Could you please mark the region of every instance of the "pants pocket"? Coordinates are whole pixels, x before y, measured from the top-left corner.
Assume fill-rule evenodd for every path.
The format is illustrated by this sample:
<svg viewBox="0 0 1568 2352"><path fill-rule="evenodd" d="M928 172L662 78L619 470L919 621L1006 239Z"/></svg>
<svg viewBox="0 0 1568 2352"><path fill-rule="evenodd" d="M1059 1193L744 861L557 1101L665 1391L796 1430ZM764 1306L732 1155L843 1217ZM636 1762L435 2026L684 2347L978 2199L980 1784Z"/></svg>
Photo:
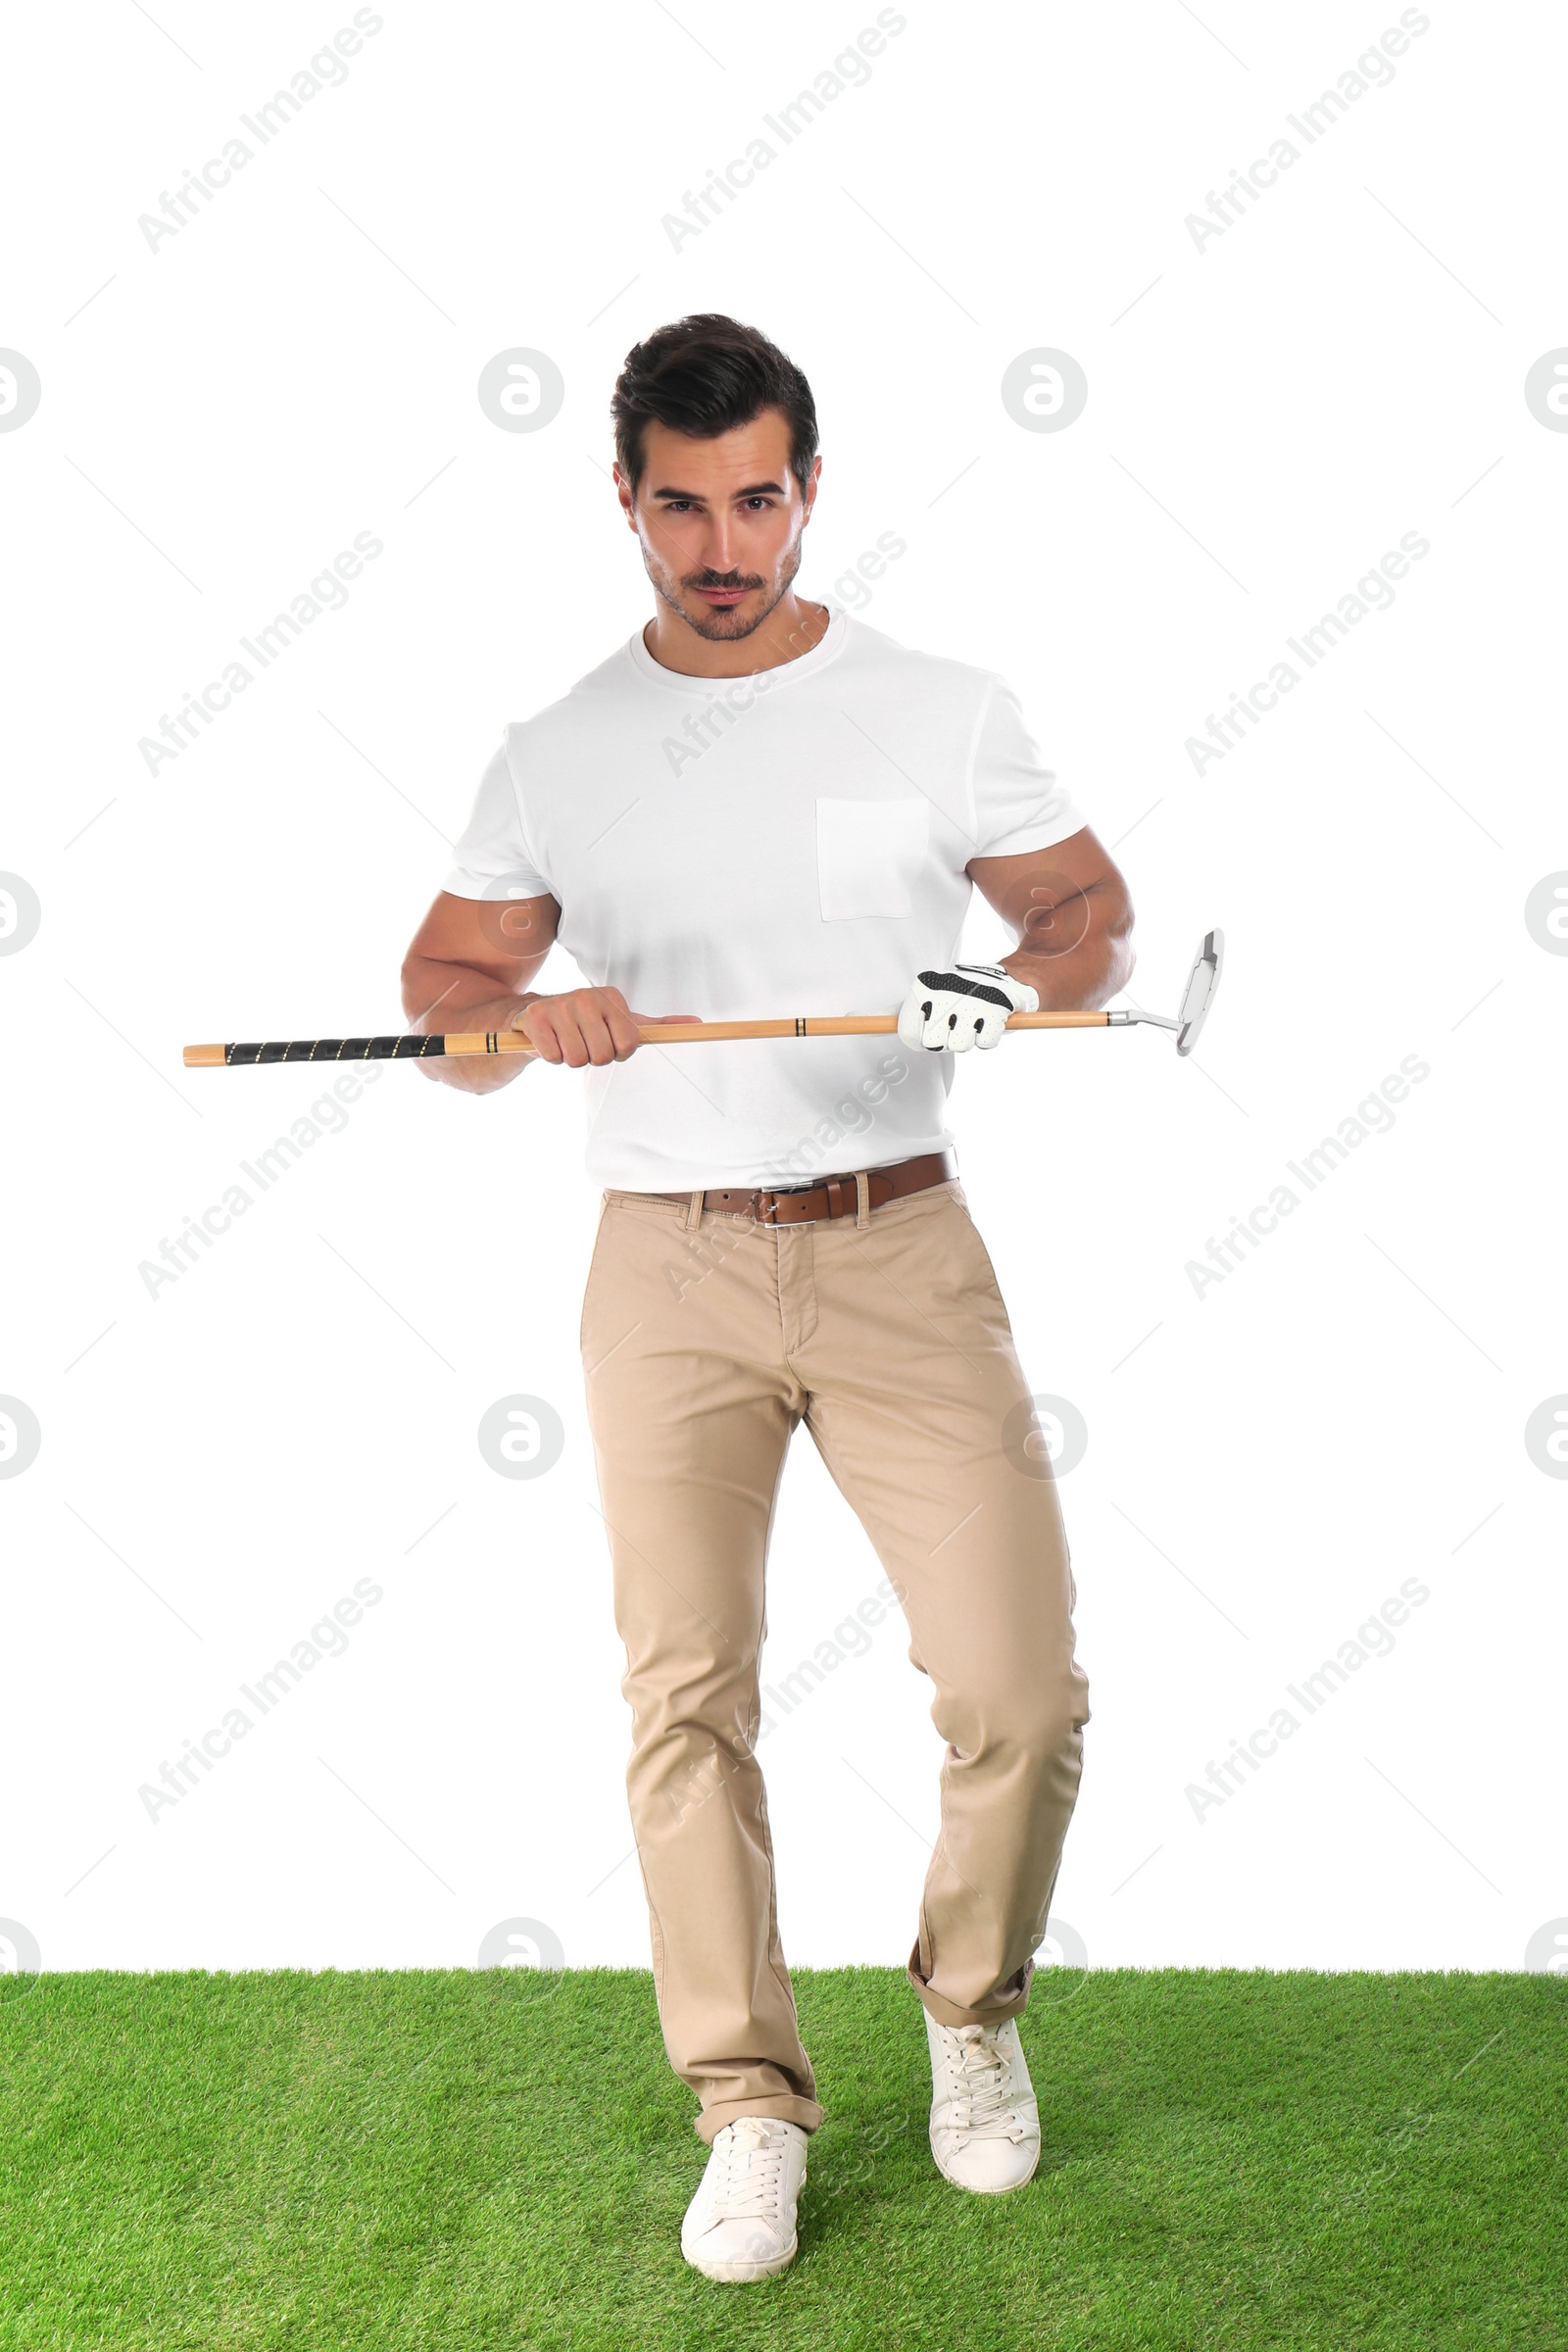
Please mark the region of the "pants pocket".
<svg viewBox="0 0 1568 2352"><path fill-rule="evenodd" d="M599 1260L610 1203L607 1198L601 1203L584 1290L579 1322L578 1345L580 1355L585 1349L586 1322L596 1268Z"/></svg>
<svg viewBox="0 0 1568 2352"><path fill-rule="evenodd" d="M989 1251L961 1194L955 1200L968 1233L972 1254L982 1272L985 1281L998 1299L1002 1300L1001 1289Z"/></svg>

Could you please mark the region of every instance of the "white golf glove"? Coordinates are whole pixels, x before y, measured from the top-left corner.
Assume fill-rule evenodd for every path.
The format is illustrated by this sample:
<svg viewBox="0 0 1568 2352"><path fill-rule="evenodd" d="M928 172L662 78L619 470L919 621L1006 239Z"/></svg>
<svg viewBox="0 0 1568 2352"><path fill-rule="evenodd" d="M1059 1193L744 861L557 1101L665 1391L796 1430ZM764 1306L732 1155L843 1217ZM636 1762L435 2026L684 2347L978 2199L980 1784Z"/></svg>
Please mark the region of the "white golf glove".
<svg viewBox="0 0 1568 2352"><path fill-rule="evenodd" d="M965 1052L973 1047L995 1048L1011 1012L1039 1010L1038 992L998 966L956 964L951 970L923 970L912 984L898 1016L898 1035L907 1047L932 1051Z"/></svg>

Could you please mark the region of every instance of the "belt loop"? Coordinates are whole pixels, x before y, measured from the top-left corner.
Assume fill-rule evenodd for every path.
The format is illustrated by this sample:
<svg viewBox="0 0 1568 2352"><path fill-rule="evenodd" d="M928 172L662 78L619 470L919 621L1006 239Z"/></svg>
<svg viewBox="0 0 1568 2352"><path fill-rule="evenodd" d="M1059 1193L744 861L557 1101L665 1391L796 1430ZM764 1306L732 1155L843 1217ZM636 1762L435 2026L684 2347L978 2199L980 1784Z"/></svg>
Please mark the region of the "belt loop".
<svg viewBox="0 0 1568 2352"><path fill-rule="evenodd" d="M703 1211L704 1196L704 1188L699 1188L691 1192L683 1218L683 1230L691 1231L699 1227Z"/></svg>
<svg viewBox="0 0 1568 2352"><path fill-rule="evenodd" d="M857 1199L856 1230L860 1231L866 1230L870 1224L868 1172L859 1169L856 1173Z"/></svg>

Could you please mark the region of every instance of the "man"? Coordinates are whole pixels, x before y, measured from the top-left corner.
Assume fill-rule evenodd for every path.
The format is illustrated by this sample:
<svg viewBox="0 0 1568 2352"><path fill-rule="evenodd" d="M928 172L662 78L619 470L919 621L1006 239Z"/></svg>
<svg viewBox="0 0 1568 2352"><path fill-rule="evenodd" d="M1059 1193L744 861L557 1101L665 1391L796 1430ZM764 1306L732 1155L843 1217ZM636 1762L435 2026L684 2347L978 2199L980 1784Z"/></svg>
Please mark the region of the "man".
<svg viewBox="0 0 1568 2352"><path fill-rule="evenodd" d="M656 1991L669 2060L702 2102L695 2128L712 2151L681 2234L686 2259L714 2279L758 2279L789 2265L808 2136L822 2121L775 1922L773 1859L757 1741L766 1546L787 1441L803 1419L887 1567L945 1740L941 1826L906 1973L923 2005L933 2073L931 2148L948 2180L979 2194L1020 2187L1037 2165L1040 2124L1017 2033L1078 1784L1088 1687L1074 1660L1068 1552L1004 1302L957 1179L943 1109L959 1051L994 1048L1012 1009L1100 1006L1129 979L1131 907L1119 873L1036 753L1013 696L992 673L914 652L794 592L820 474L815 413L805 375L758 331L709 313L664 327L630 352L614 391L617 495L657 596L653 621L552 707L503 733L449 875L405 962L405 1009L425 1028L520 1029L544 1062L588 1070L588 1171L605 1189L580 1328L585 1380L634 1723L627 1791L650 1910ZM900 1009L897 1035L639 1048L636 1022ZM997 967L954 965L972 886L1008 921L1020 943ZM485 1093L531 1060L421 1063L440 1082ZM553 995L529 990L558 937L591 984ZM1041 1082L1020 1047L1017 1084Z"/></svg>

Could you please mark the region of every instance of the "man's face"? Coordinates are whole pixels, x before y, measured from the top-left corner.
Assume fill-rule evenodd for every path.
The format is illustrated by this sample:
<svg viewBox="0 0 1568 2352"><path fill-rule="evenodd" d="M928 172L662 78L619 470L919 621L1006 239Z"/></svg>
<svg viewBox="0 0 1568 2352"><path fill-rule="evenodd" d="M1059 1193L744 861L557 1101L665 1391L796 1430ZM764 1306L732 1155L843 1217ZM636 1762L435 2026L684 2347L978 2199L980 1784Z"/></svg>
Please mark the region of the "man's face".
<svg viewBox="0 0 1568 2352"><path fill-rule="evenodd" d="M789 465L790 433L781 412L767 408L754 420L709 440L689 437L651 420L643 429L644 468L634 502L617 465L614 471L621 504L638 535L647 571L659 595L697 634L711 641L742 640L758 628L789 589L801 564L801 535L814 500L820 459L813 463L810 486L805 497Z"/></svg>

